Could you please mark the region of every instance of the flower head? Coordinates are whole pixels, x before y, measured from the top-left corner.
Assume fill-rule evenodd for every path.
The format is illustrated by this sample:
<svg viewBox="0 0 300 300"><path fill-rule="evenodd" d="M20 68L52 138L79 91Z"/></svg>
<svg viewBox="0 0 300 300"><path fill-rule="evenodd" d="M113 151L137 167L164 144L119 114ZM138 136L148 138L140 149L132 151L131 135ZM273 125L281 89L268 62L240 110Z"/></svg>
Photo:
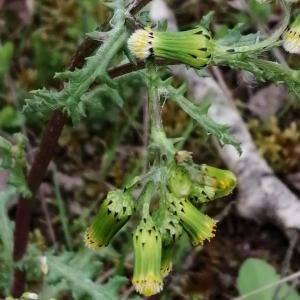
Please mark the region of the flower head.
<svg viewBox="0 0 300 300"><path fill-rule="evenodd" d="M215 190L214 200L215 199L220 198L228 195L232 193L233 190L236 186L237 181L235 175L230 171L217 168L204 164L200 166L202 174L203 182L204 186L212 188L216 189Z"/></svg>
<svg viewBox="0 0 300 300"><path fill-rule="evenodd" d="M158 293L162 290L163 286L162 278L160 273L161 265L162 242L160 233L157 227L150 216L149 218L144 218L137 228L133 235L134 261L134 270L132 282L137 292L145 296L150 296Z"/></svg>
<svg viewBox="0 0 300 300"><path fill-rule="evenodd" d="M202 245L205 240L209 240L214 236L216 224L216 221L208 216L199 211L191 202L185 199L180 199L175 197L171 194L168 194L169 200L171 204L171 211L180 218L181 223L184 229L190 237L193 245Z"/></svg>
<svg viewBox="0 0 300 300"><path fill-rule="evenodd" d="M180 32L166 32L154 31L149 28L139 29L132 34L128 41L128 46L131 52L137 57L144 60L150 56L154 56L178 61L197 68L201 68L205 66L209 63L214 45L209 31L205 27L199 26L196 28L191 30Z"/></svg>
<svg viewBox="0 0 300 300"><path fill-rule="evenodd" d="M134 32L131 36L128 41L128 47L133 54L138 58L143 60L144 59L148 58L152 53L153 55L153 50L152 46L151 41L153 37L153 32L150 28L146 28L144 29L139 29Z"/></svg>
<svg viewBox="0 0 300 300"><path fill-rule="evenodd" d="M191 194L191 200L201 203L220 198L228 195L232 192L236 185L236 178L234 174L230 171L217 168L213 167L204 164L196 167L192 166L188 170L194 184Z"/></svg>
<svg viewBox="0 0 300 300"><path fill-rule="evenodd" d="M107 246L110 241L114 236L125 224L133 213L134 209L134 201L130 193L122 190L116 190L109 192L106 198L101 205L99 209L98 213L90 227L86 231L84 239L86 246L94 250Z"/></svg>
<svg viewBox="0 0 300 300"><path fill-rule="evenodd" d="M300 13L299 13L294 21L291 25L285 32L283 35L283 42L284 40L283 46L285 50L291 53L295 53L299 54L300 52Z"/></svg>

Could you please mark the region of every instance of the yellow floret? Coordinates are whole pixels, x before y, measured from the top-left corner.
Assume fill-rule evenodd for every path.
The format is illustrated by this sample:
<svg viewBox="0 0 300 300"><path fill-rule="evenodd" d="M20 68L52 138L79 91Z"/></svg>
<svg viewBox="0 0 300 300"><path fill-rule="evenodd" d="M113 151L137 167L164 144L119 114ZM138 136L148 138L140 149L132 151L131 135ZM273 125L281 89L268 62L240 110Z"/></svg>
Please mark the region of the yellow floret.
<svg viewBox="0 0 300 300"><path fill-rule="evenodd" d="M155 278L154 274L153 276L149 275L147 279L141 280L135 280L134 278L132 282L137 292L147 297L154 295L162 291L163 287L163 286L162 282L160 278Z"/></svg>
<svg viewBox="0 0 300 300"><path fill-rule="evenodd" d="M152 45L153 33L150 29L140 29L136 31L135 31L130 37L128 41L128 47L131 52L138 58L141 59L145 59L150 56L151 52Z"/></svg>
<svg viewBox="0 0 300 300"><path fill-rule="evenodd" d="M106 246L95 238L91 225L90 228L89 226L85 232L84 237L84 242L87 247L92 250L98 250Z"/></svg>
<svg viewBox="0 0 300 300"><path fill-rule="evenodd" d="M284 33L283 38L284 42L283 45L286 51L290 52L291 53L300 53L300 32L290 29Z"/></svg>

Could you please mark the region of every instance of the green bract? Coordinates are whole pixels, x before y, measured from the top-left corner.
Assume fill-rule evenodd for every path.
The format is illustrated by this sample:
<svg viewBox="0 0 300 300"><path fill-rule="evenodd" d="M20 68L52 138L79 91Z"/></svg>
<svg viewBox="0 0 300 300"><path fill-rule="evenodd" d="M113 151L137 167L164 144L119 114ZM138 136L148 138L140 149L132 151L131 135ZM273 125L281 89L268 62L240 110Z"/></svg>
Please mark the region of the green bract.
<svg viewBox="0 0 300 300"><path fill-rule="evenodd" d="M170 190L175 196L180 197L184 197L189 195L191 191L192 187L192 182L189 175L187 170L183 167L179 166L172 166L169 171L169 175L168 186Z"/></svg>

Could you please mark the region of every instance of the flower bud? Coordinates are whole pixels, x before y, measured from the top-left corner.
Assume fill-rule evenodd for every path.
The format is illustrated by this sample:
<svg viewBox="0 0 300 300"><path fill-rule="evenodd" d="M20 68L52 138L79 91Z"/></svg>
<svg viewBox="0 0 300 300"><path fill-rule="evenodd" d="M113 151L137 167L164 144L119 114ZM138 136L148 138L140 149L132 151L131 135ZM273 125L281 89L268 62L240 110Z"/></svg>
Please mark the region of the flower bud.
<svg viewBox="0 0 300 300"><path fill-rule="evenodd" d="M133 213L134 209L134 201L132 197L128 192L121 190L115 190L110 192L109 192L106 198L101 205L99 209L98 213L90 227L86 231L84 239L86 246L91 249L96 250L101 248L107 246L110 241L114 236L125 224Z"/></svg>
<svg viewBox="0 0 300 300"><path fill-rule="evenodd" d="M234 174L230 171L217 168L213 167L204 164L197 167L193 166L189 168L189 173L192 180L194 184L190 196L192 202L205 202L223 197L228 195L232 192L236 185L236 178Z"/></svg>
<svg viewBox="0 0 300 300"><path fill-rule="evenodd" d="M209 63L212 53L214 44L209 31L201 26L199 26L194 29L180 32L166 32L154 31L150 28L140 29L134 32L128 40L128 46L133 55L141 59L145 59L151 56L154 56L178 61L196 68L200 68L205 66Z"/></svg>
<svg viewBox="0 0 300 300"><path fill-rule="evenodd" d="M168 186L171 192L172 193L177 197L184 197L188 196L192 188L192 182L188 172L183 166L172 166L169 171L169 175Z"/></svg>
<svg viewBox="0 0 300 300"><path fill-rule="evenodd" d="M147 297L158 293L162 290L163 286L162 278L160 273L161 269L162 242L160 233L157 227L154 223L151 217L147 218L144 218L137 228L133 235L134 261L134 269L132 282L137 292Z"/></svg>
<svg viewBox="0 0 300 300"><path fill-rule="evenodd" d="M208 216L199 211L191 202L185 199L179 199L168 193L168 198L171 205L171 211L180 218L181 223L184 229L189 235L193 245L202 245L205 240L209 240L214 236L216 224L216 221Z"/></svg>
<svg viewBox="0 0 300 300"><path fill-rule="evenodd" d="M289 28L287 29L283 35L283 42L284 40L283 46L285 50L291 53L293 53L300 54L300 14L299 12L296 18Z"/></svg>
<svg viewBox="0 0 300 300"><path fill-rule="evenodd" d="M204 164L202 165L201 166L201 170L203 178L203 182L204 186L210 187L215 189L215 192L214 199L220 198L229 195L233 191L236 186L237 181L235 176L231 171L227 170L225 170L213 167ZM206 192L208 191L207 189Z"/></svg>

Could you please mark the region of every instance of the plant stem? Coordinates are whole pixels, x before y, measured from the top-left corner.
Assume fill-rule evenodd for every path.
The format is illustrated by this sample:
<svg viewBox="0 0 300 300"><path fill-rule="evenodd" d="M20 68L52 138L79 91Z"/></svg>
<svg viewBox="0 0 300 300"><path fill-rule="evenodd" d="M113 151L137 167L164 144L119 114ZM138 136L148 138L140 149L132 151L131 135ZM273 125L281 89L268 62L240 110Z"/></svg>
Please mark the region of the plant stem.
<svg viewBox="0 0 300 300"><path fill-rule="evenodd" d="M171 141L167 137L164 130L161 118L161 110L159 90L159 79L155 65L151 62L147 62L148 80L148 102L150 121L150 137L152 145L157 150L160 157L165 156L167 158L171 157L175 154L175 150L173 145ZM160 162L159 158L157 161Z"/></svg>
<svg viewBox="0 0 300 300"><path fill-rule="evenodd" d="M46 131L34 160L27 179L28 187L33 195L36 193L46 172L50 162L55 153L57 146L57 142L67 118L62 112L55 112L48 124ZM27 248L30 220L30 216L33 203L33 199L27 199L22 196L19 200L17 208L15 224L14 239L13 258L15 262L21 260ZM13 285L13 295L18 298L22 293L24 288L25 274L23 270L15 269Z"/></svg>
<svg viewBox="0 0 300 300"><path fill-rule="evenodd" d="M134 6L131 10L131 12L130 10L131 14L135 15L136 14L141 10L149 3L152 1L150 0L137 0L135 5Z"/></svg>
<svg viewBox="0 0 300 300"><path fill-rule="evenodd" d="M268 80L277 83L285 83L292 94L294 94L298 101L300 100L300 73L298 70L294 70L288 67L283 66L279 63L262 59L249 55L249 56L245 54L241 55L238 54L234 55L226 55L223 57L218 57L212 62L216 65L225 65L231 68L236 69L241 69L246 70L254 74L258 80L262 80L263 81Z"/></svg>
<svg viewBox="0 0 300 300"><path fill-rule="evenodd" d="M28 242L29 229L30 225L30 218L34 197L47 171L50 162L54 156L58 144L58 140L62 132L64 125L68 122L68 117L63 112L55 111L49 120L48 125L44 134L38 151L35 157L28 175L27 180L28 186L32 194L32 199L26 199L21 197L18 202L17 211L15 219L14 245L13 250L13 257L15 262L21 260L25 254ZM94 40L90 38L86 38L77 50L70 63L68 70L73 71L77 68L82 68L85 63L87 57L88 57L100 46L101 42ZM20 297L20 296L24 290L25 280L25 273L23 270L15 269L12 290L13 297ZM130 13L135 14L139 12L142 8L151 1L138 1L135 6L131 8Z"/></svg>
<svg viewBox="0 0 300 300"><path fill-rule="evenodd" d="M148 107L149 107L151 134L155 131L164 131L163 128L160 113L160 98L158 93L157 82L157 75L155 66L151 63L147 63L147 68L149 73L148 82L148 94L149 92L148 101Z"/></svg>

